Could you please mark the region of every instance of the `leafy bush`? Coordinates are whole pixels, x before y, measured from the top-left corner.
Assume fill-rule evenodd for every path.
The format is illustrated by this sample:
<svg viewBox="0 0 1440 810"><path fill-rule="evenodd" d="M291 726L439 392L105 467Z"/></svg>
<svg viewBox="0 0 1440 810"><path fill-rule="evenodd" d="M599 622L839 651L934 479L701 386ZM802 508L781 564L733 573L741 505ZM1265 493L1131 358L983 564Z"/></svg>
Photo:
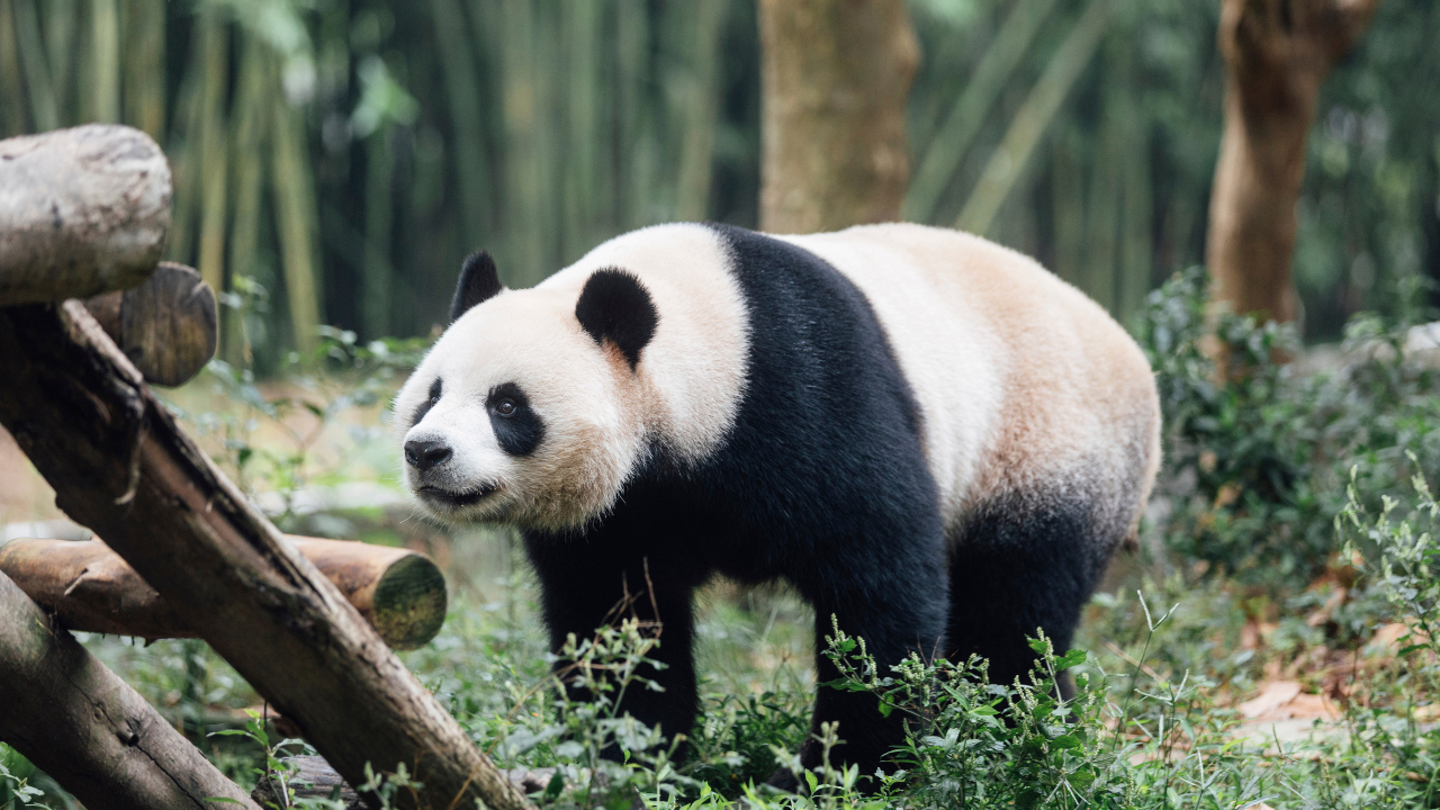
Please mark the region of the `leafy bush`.
<svg viewBox="0 0 1440 810"><path fill-rule="evenodd" d="M1157 375L1166 427L1165 464L1156 497L1169 505L1168 515L1150 529L1180 560L1195 561L1247 584L1298 590L1323 571L1336 550L1330 521L1345 506L1345 483L1353 466L1371 507L1383 496L1399 494L1407 474L1406 452L1415 452L1423 469L1440 470L1440 375L1405 352L1407 331L1422 314L1418 306L1404 306L1393 321L1366 314L1351 321L1334 367L1306 370L1303 363L1281 363L1297 351L1291 328L1224 313L1214 317L1215 338L1207 338L1205 275L1198 268L1176 276L1150 295L1139 322L1138 336ZM1417 302L1425 288L1418 278L1405 285L1404 300ZM1211 356L1224 356L1227 368L1218 369Z"/></svg>

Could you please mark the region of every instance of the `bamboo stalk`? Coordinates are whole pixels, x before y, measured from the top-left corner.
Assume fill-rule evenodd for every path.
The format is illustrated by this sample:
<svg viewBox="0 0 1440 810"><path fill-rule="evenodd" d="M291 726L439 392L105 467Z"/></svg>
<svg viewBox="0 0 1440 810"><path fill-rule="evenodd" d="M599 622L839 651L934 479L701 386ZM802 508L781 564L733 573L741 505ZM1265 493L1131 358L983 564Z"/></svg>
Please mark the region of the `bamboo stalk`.
<svg viewBox="0 0 1440 810"><path fill-rule="evenodd" d="M266 46L251 35L243 39L237 96L234 115L238 122L236 141L245 145L250 154L265 155L270 148L271 98L276 83L265 52ZM228 289L235 289L235 276L254 274L259 257L262 211L261 204L264 185L264 161L257 159L237 160L234 167L234 212L230 225L228 275L225 281ZM243 316L239 310L221 309L221 352L226 361L236 366L247 367L254 363Z"/></svg>
<svg viewBox="0 0 1440 810"><path fill-rule="evenodd" d="M601 189L607 188L599 176L609 140L601 107L606 89L602 46L605 31L604 4L590 0L573 0L561 16L566 66L566 133L562 204L563 224L563 261L569 262L583 254L596 240L602 214Z"/></svg>
<svg viewBox="0 0 1440 810"><path fill-rule="evenodd" d="M123 22L124 40L132 46L123 62L125 120L159 141L164 140L166 75L165 70L166 0L126 0Z"/></svg>
<svg viewBox="0 0 1440 810"><path fill-rule="evenodd" d="M690 50L690 74L687 81L686 106L682 118L682 145L678 161L674 218L684 221L697 221L705 218L709 199L713 169L713 146L718 106L719 46L725 5L719 0L695 0L690 36L693 44Z"/></svg>
<svg viewBox="0 0 1440 810"><path fill-rule="evenodd" d="M305 124L302 110L290 104L281 93L275 95L272 123L273 148L271 185L275 190L276 230L280 236L286 296L295 346L304 355L311 354L318 339L318 327L321 322L316 257L318 253L316 219L318 211L310 183L310 167L305 146Z"/></svg>
<svg viewBox="0 0 1440 810"><path fill-rule="evenodd" d="M1093 57L1108 26L1110 15L1109 0L1092 0L1016 114L1000 144L993 154L955 223L955 228L983 235L989 228L1008 195L1024 175L1035 148L1058 112L1070 89Z"/></svg>
<svg viewBox="0 0 1440 810"><path fill-rule="evenodd" d="M46 0L38 5L43 11L46 41L46 53L48 57L57 111L61 126L81 118L79 87L84 83L80 77L90 75L84 63L91 55L79 42L84 17L80 8L80 0Z"/></svg>
<svg viewBox="0 0 1440 810"><path fill-rule="evenodd" d="M92 74L88 79L88 95L91 112L90 120L105 123L120 123L121 114L120 14L117 0L91 0L91 12L89 16L92 63Z"/></svg>
<svg viewBox="0 0 1440 810"><path fill-rule="evenodd" d="M215 290L225 290L224 248L228 201L227 190L229 160L226 103L229 81L229 31L214 9L201 15L203 88L201 97L198 176L201 185L197 190L202 200L198 253L195 265L204 280Z"/></svg>
<svg viewBox="0 0 1440 810"><path fill-rule="evenodd" d="M1152 226L1152 197L1150 155L1150 134L1147 128L1135 124L1141 117L1141 112L1133 101L1135 88L1133 60L1127 59L1130 63L1121 119L1129 125L1123 127L1126 159L1120 161L1122 177L1124 210L1121 232L1120 274L1114 313L1119 322L1127 325L1142 305L1151 285L1154 254Z"/></svg>
<svg viewBox="0 0 1440 810"><path fill-rule="evenodd" d="M20 60L23 66L27 94L31 108L31 118L38 131L48 131L59 127L59 116L56 104L56 93L52 83L50 69L43 51L41 31L34 0L14 0L15 23L18 34Z"/></svg>
<svg viewBox="0 0 1440 810"><path fill-rule="evenodd" d="M1051 177L1052 183L1052 229L1055 257L1052 270L1063 279L1078 285L1083 262L1085 237L1085 215L1084 180L1079 154L1078 135L1072 130L1067 130L1054 137Z"/></svg>
<svg viewBox="0 0 1440 810"><path fill-rule="evenodd" d="M954 178L962 162L992 107L1011 78L1057 0L1018 0L975 69L964 90L949 111L919 163L904 201L904 215L906 219L919 222L933 222L943 194Z"/></svg>
<svg viewBox="0 0 1440 810"><path fill-rule="evenodd" d="M487 199L491 186L484 152L487 141L482 123L480 87L474 62L464 34L467 28L459 0L430 0L436 38L443 71L447 104L453 134L447 145L453 149L454 170L451 175L460 205L460 239L464 245L475 245L486 235L489 210Z"/></svg>
<svg viewBox="0 0 1440 810"><path fill-rule="evenodd" d="M1123 128L1128 124L1121 118L1118 101L1113 94L1106 98L1096 155L1091 174L1089 203L1087 207L1087 257L1081 288L1107 310L1114 312L1117 273L1116 268L1119 253L1118 242L1122 200L1121 164L1130 157L1124 154L1125 140Z"/></svg>
<svg viewBox="0 0 1440 810"><path fill-rule="evenodd" d="M370 135L367 142L366 187L365 256L362 272L361 311L366 336L372 339L391 334L390 307L392 296L390 286L392 270L388 257L392 244L393 218L393 184L395 165L394 155L390 142L388 126L383 126Z"/></svg>
<svg viewBox="0 0 1440 810"><path fill-rule="evenodd" d="M0 107L0 138L21 134L27 130L25 110L26 106L22 77L18 37L15 24L13 0L0 0L0 99L4 100Z"/></svg>

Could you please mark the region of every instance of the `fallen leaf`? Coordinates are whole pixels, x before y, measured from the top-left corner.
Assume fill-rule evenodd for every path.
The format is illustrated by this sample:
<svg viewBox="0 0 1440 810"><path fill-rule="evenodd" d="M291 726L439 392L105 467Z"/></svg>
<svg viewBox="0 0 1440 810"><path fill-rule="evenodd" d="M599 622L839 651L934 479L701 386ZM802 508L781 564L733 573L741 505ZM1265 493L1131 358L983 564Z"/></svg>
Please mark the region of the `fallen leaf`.
<svg viewBox="0 0 1440 810"><path fill-rule="evenodd" d="M1241 704L1238 708L1242 715L1249 719L1255 719L1274 711L1288 703L1301 693L1301 684L1296 681L1276 681L1265 685L1260 695Z"/></svg>

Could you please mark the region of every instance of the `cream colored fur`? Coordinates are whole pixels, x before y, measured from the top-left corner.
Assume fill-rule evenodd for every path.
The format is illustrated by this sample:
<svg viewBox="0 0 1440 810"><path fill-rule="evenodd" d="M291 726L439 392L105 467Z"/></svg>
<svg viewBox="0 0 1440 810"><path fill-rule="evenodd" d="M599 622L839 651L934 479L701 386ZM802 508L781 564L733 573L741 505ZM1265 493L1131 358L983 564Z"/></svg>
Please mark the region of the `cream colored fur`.
<svg viewBox="0 0 1440 810"><path fill-rule="evenodd" d="M943 500L947 525L956 529L973 506L1007 494L1073 492L1076 496L1105 492L1132 502L1095 504L1112 513L1102 517L1134 527L1159 461L1159 403L1151 371L1139 347L1101 307L1024 255L966 233L910 224L859 226L838 233L779 237L820 255L864 291L888 335L924 414L929 462Z"/></svg>

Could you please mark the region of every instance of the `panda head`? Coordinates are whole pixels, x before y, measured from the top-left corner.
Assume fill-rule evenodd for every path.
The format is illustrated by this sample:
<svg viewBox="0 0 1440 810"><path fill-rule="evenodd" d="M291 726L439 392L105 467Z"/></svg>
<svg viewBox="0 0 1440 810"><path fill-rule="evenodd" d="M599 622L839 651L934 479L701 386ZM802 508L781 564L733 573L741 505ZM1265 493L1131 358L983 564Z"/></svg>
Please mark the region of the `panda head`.
<svg viewBox="0 0 1440 810"><path fill-rule="evenodd" d="M618 269L599 269L588 275L581 288L504 289L489 255L480 252L465 260L452 306L452 323L406 383L396 400L396 418L403 432L404 479L424 511L449 523L498 522L555 531L577 528L607 512L645 446L645 420L638 410L638 370L660 320L649 293L636 277Z"/></svg>

